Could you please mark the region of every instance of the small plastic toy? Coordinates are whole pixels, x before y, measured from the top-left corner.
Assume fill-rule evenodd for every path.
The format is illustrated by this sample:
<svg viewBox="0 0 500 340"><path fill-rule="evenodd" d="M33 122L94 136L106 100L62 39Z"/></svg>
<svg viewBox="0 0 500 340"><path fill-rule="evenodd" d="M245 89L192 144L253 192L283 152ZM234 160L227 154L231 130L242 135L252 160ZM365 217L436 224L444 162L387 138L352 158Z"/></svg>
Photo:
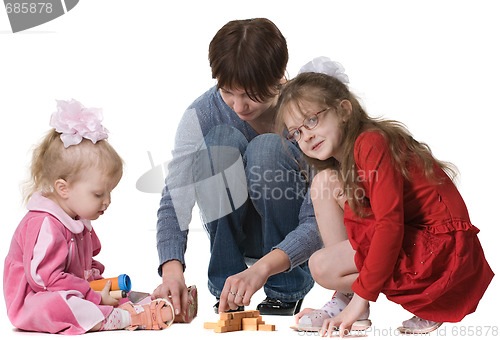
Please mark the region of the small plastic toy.
<svg viewBox="0 0 500 340"><path fill-rule="evenodd" d="M117 277L97 280L90 282L90 287L95 291L102 291L107 281L111 281L111 291L116 291L121 290L127 293L131 290L131 281L129 276L125 274L122 274Z"/></svg>
<svg viewBox="0 0 500 340"><path fill-rule="evenodd" d="M217 323L211 322L204 322L204 329L213 329L215 333L222 333L236 331L275 331L276 329L275 325L265 324L258 310L252 310L248 311L234 312L220 314L220 319Z"/></svg>

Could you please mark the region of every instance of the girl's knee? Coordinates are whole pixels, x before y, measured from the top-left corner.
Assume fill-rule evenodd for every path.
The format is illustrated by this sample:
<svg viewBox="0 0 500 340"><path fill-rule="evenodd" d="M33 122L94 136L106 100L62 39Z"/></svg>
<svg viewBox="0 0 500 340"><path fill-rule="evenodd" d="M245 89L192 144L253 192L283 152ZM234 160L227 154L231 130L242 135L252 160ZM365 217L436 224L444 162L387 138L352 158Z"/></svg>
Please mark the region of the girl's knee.
<svg viewBox="0 0 500 340"><path fill-rule="evenodd" d="M328 259L325 259L324 253L322 250L316 251L318 252L313 253L309 259L309 268L312 276L315 281L319 283L323 281L325 275L329 270L329 268L327 268Z"/></svg>
<svg viewBox="0 0 500 340"><path fill-rule="evenodd" d="M309 260L309 266L311 274L314 280L321 286L328 289L337 289L342 286L346 276L357 271L354 261L354 255L355 253L348 240L342 242L331 247L323 248L314 253Z"/></svg>

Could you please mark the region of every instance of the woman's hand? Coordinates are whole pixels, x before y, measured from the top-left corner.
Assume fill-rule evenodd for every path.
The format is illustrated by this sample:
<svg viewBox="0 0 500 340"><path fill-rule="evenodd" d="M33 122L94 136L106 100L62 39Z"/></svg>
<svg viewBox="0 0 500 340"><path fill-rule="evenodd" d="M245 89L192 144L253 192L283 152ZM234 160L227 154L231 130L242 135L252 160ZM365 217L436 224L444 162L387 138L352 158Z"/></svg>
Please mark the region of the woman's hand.
<svg viewBox="0 0 500 340"><path fill-rule="evenodd" d="M369 304L368 300L366 300L355 294L351 301L343 311L333 318L328 319L324 321L322 328L319 335L331 337L334 330L338 329L340 337L344 337L350 333L352 325L355 322L367 311Z"/></svg>
<svg viewBox="0 0 500 340"><path fill-rule="evenodd" d="M270 276L286 271L290 268L290 261L287 254L279 249L274 249L256 262L253 266L237 274L227 278L220 297L219 309L219 313L232 309L236 309L243 305L248 306L254 293L262 287Z"/></svg>
<svg viewBox="0 0 500 340"><path fill-rule="evenodd" d="M251 267L241 272L227 278L220 297L219 308L219 313L229 310L234 310L243 305L248 306L254 293L264 285L268 277L261 272L255 270L255 267Z"/></svg>
<svg viewBox="0 0 500 340"><path fill-rule="evenodd" d="M119 300L114 298L110 295L111 281L108 280L105 285L102 291L100 291L101 296L101 300L100 304L103 305L107 305L111 306L116 307L119 305Z"/></svg>
<svg viewBox="0 0 500 340"><path fill-rule="evenodd" d="M183 313L188 308L188 290L184 278L182 265L179 261L173 260L163 264L162 269L162 275L163 279L161 284L155 289L151 297L153 300L159 298L167 298L172 304L176 315Z"/></svg>

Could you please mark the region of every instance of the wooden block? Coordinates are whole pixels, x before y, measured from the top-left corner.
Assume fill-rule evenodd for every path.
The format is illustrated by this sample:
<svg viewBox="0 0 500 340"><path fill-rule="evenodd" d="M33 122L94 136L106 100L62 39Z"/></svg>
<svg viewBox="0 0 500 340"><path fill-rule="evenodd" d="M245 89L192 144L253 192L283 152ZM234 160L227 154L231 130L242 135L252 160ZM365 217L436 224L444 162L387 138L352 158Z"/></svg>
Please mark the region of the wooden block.
<svg viewBox="0 0 500 340"><path fill-rule="evenodd" d="M242 325L253 325L257 324L257 319L255 318L243 318L242 321Z"/></svg>
<svg viewBox="0 0 500 340"><path fill-rule="evenodd" d="M217 326L214 328L214 332L217 333L224 333L229 332L240 331L241 329L241 325L234 325L230 326Z"/></svg>
<svg viewBox="0 0 500 340"><path fill-rule="evenodd" d="M204 325L204 329L215 329L216 326L217 328L217 323L211 322L205 322Z"/></svg>
<svg viewBox="0 0 500 340"><path fill-rule="evenodd" d="M235 312L231 313L232 315L232 319L239 319L243 318L243 316L245 315L241 314L245 312Z"/></svg>
<svg viewBox="0 0 500 340"><path fill-rule="evenodd" d="M236 319L241 319L247 317L248 317L249 313L248 311L242 311L238 312L234 312L233 314L233 318ZM251 312L250 315L252 314Z"/></svg>
<svg viewBox="0 0 500 340"><path fill-rule="evenodd" d="M260 316L260 312L257 310L252 310L248 311L244 311L236 312L231 313L233 317L233 319L237 319L250 318L258 317Z"/></svg>
<svg viewBox="0 0 500 340"><path fill-rule="evenodd" d="M223 333L228 332L228 331L227 327L223 326L224 327L218 326L214 328L214 332L217 333Z"/></svg>
<svg viewBox="0 0 500 340"><path fill-rule="evenodd" d="M234 320L221 320L217 321L217 326L226 327L241 326L241 320L237 320L238 319Z"/></svg>
<svg viewBox="0 0 500 340"><path fill-rule="evenodd" d="M248 311L225 313L220 314L220 319L217 323L209 322L204 322L204 329L213 329L215 333L222 333L245 330L246 331L275 331L275 325L266 325L257 309Z"/></svg>
<svg viewBox="0 0 500 340"><path fill-rule="evenodd" d="M239 324L232 325L228 327L228 331L240 331L242 330L242 326L240 322Z"/></svg>
<svg viewBox="0 0 500 340"><path fill-rule="evenodd" d="M256 331L258 330L258 326L257 325L245 324L242 326L242 330L245 331Z"/></svg>
<svg viewBox="0 0 500 340"><path fill-rule="evenodd" d="M258 322L262 322L262 318L260 315L259 317L249 318L243 318L242 321L242 325L248 324L246 325L256 325L260 323Z"/></svg>
<svg viewBox="0 0 500 340"><path fill-rule="evenodd" d="M258 330L261 331L275 331L275 325L269 325L263 324L259 324L258 326Z"/></svg>
<svg viewBox="0 0 500 340"><path fill-rule="evenodd" d="M233 319L229 320L220 320L217 322L217 326L228 326L241 325L241 320L237 319Z"/></svg>
<svg viewBox="0 0 500 340"><path fill-rule="evenodd" d="M233 313L221 313L220 316L220 320L229 320L233 319Z"/></svg>

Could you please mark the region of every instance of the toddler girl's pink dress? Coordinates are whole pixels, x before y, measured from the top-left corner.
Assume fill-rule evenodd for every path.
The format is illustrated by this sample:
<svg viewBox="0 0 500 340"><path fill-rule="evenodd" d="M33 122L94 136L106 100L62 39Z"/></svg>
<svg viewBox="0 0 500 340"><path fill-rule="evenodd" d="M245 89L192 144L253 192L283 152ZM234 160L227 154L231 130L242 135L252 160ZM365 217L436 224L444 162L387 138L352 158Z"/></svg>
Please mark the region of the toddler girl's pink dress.
<svg viewBox="0 0 500 340"><path fill-rule="evenodd" d="M88 220L74 220L68 215L54 202L38 193L34 193L27 207L29 211L18 226L13 237L8 255L5 260L3 285L8 317L14 326L24 330L74 335L85 333L111 313L113 307L99 305L102 296L90 288L88 281L103 278L101 274L104 270L104 266L92 258L100 252L100 243Z"/></svg>
<svg viewBox="0 0 500 340"><path fill-rule="evenodd" d="M363 189L369 204L365 211L369 215L359 219L346 203L344 214L344 219L350 242L356 252L355 262L360 274L352 286L353 291L365 299L375 301L381 291L389 299L421 318L437 322L457 322L474 311L494 275L486 260L477 235L479 231L470 221L466 206L456 187L436 163L434 170L441 179L441 183L429 181L412 157L408 155L408 164L411 180L407 180L394 166L388 144L379 132L365 132L359 136L355 144L354 153L358 174L363 181Z"/></svg>

